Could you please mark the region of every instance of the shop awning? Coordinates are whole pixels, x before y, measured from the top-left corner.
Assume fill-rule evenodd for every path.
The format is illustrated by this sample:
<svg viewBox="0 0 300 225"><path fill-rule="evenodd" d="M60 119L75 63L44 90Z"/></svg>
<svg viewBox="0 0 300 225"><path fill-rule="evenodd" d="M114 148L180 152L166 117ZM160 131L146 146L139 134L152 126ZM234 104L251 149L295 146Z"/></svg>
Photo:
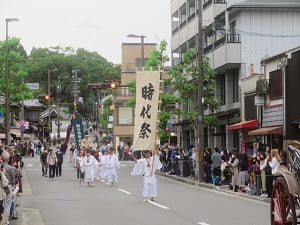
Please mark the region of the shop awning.
<svg viewBox="0 0 300 225"><path fill-rule="evenodd" d="M281 135L283 134L283 128L282 126L279 126L275 127L266 127L258 129L248 132L248 135L256 136L261 135L278 134Z"/></svg>
<svg viewBox="0 0 300 225"><path fill-rule="evenodd" d="M235 130L250 129L257 128L258 124L258 120L252 120L250 121L246 121L238 123L228 126L227 125L227 130Z"/></svg>

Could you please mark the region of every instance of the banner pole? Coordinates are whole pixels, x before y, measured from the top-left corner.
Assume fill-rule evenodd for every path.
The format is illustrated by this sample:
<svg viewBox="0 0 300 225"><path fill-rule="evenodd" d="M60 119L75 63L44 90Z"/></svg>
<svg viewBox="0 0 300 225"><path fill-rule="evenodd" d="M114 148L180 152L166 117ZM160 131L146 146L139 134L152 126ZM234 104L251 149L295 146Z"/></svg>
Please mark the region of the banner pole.
<svg viewBox="0 0 300 225"><path fill-rule="evenodd" d="M160 67L158 68L160 72L160 78L159 93L159 97L158 112L160 112L161 108L162 94L162 81L161 83L162 77L162 71ZM157 147L157 142L156 144L155 142L154 147L152 151L152 162L150 174L150 178L153 174L154 170L154 162L155 154L156 154L158 150ZM157 123L158 125L160 113L158 113L157 117L157 121L156 126L157 128ZM156 127L156 141L158 138L158 130Z"/></svg>

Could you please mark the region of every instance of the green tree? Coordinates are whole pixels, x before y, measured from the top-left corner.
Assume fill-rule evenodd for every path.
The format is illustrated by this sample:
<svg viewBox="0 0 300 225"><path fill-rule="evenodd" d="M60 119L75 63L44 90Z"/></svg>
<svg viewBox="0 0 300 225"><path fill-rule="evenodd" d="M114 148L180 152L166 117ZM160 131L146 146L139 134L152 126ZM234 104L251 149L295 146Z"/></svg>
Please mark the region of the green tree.
<svg viewBox="0 0 300 225"><path fill-rule="evenodd" d="M48 86L47 81L48 69L58 68L58 72L51 72L51 85L50 83L51 100L52 104L56 104L56 92L58 76L69 78L62 80L62 106L68 106L72 112L73 110L73 98L72 93L73 83L71 82L72 78L72 70L79 70L78 75L81 79L79 86L79 96L83 98L84 104L78 103L77 108L80 114L85 117L89 117L93 114L92 110L95 103L93 92L88 86L89 83L99 83L108 80L115 80L120 79L121 69L120 65L117 65L107 61L107 60L96 52L91 52L79 47L76 51L71 47L66 47L64 48L57 46L56 47L44 48L33 48L30 54L31 59L27 64L27 70L29 74L28 81L33 82L39 81L41 91L35 95L46 95Z"/></svg>
<svg viewBox="0 0 300 225"><path fill-rule="evenodd" d="M182 115L183 119L188 120L192 126L198 115L197 110L197 95L196 95L198 88L198 82L197 84L198 75L197 58L195 57L195 53L193 49L189 49L184 55L182 63L176 65L169 73L171 75L170 80L171 85L177 90L180 98L180 101L183 105L182 109L177 112L178 114ZM215 96L215 90L216 86L215 77L215 72L210 66L208 57L204 55L203 62L203 84L204 107L205 109L209 108L213 111L219 106L220 102ZM205 116L204 119L205 125L210 126L214 126L217 122L217 118L214 116Z"/></svg>
<svg viewBox="0 0 300 225"><path fill-rule="evenodd" d="M9 104L12 104L14 102L19 104L20 101L28 99L32 97L31 91L27 85L22 81L29 75L24 69L24 65L26 61L26 53L23 47L20 43L20 39L16 38L10 38L8 41L8 45L9 53L8 57L9 61L9 79L8 83L9 99ZM1 40L0 45L0 69L1 73L0 82L0 92L5 94L6 80L6 42ZM0 105L1 112L5 112L4 105Z"/></svg>

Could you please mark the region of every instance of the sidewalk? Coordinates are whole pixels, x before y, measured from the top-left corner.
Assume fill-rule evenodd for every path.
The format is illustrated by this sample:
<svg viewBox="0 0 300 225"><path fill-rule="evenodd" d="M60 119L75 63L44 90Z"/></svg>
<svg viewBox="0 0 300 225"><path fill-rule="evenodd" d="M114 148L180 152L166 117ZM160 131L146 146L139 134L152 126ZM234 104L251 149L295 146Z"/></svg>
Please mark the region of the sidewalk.
<svg viewBox="0 0 300 225"><path fill-rule="evenodd" d="M216 186L212 185L214 184L199 182L194 179L194 178L175 176L177 175L171 175L164 173L160 172L156 172L157 175L180 182L201 187L226 193L246 198L264 202L269 203L270 201L270 199L268 198L252 195L249 193L238 192L234 192L231 190L230 190L228 185Z"/></svg>

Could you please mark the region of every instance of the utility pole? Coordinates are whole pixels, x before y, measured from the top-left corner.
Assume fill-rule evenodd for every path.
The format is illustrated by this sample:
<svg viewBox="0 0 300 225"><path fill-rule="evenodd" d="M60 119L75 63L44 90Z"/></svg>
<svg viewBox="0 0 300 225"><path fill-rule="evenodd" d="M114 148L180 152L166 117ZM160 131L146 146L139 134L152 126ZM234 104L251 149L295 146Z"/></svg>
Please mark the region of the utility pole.
<svg viewBox="0 0 300 225"><path fill-rule="evenodd" d="M77 73L81 70L72 70L72 74L75 74L73 75L72 76L73 90L70 92L73 94L74 104L74 112L76 115L77 109L77 103L76 103L78 98L78 94L81 92L78 90L78 83L80 83L81 79L82 78L78 78L78 74Z"/></svg>
<svg viewBox="0 0 300 225"><path fill-rule="evenodd" d="M203 152L204 150L204 133L203 112L203 26L203 4L202 0L198 0L198 120L196 124L197 128L197 147L197 156L196 161L197 159L197 164L196 168L198 168L197 173L198 171L198 181L203 183L204 177Z"/></svg>
<svg viewBox="0 0 300 225"><path fill-rule="evenodd" d="M57 93L57 137L59 141L60 144L60 110L61 94L61 80L60 78L62 77L58 76L58 80Z"/></svg>
<svg viewBox="0 0 300 225"><path fill-rule="evenodd" d="M21 120L25 121L24 108L24 100L22 100L21 109ZM24 131L21 131L21 143L25 142L24 141ZM23 85L24 82L24 77L22 75L21 81Z"/></svg>
<svg viewBox="0 0 300 225"><path fill-rule="evenodd" d="M51 146L51 138L50 134L51 128L51 104L50 100L51 102L50 89L50 78L51 72L54 72L58 70L56 69L51 69L53 70L48 70L48 125L49 139L49 143Z"/></svg>

